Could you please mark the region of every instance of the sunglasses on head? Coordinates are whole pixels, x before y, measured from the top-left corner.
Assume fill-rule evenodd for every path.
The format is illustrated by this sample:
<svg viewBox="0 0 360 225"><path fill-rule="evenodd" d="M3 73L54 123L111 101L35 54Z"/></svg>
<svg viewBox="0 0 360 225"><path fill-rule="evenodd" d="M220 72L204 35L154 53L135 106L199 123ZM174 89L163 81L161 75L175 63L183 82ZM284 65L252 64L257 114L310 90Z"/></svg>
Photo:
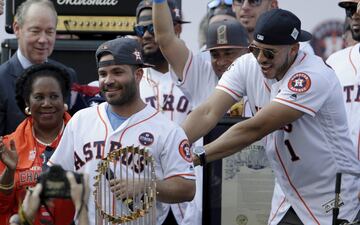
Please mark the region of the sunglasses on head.
<svg viewBox="0 0 360 225"><path fill-rule="evenodd" d="M254 58L258 58L258 57L260 53L261 50L262 52L262 53L266 58L271 60L274 59L276 52L274 52L274 50L267 49L263 48L260 48L254 45L250 45L248 48L251 53L256 57Z"/></svg>
<svg viewBox="0 0 360 225"><path fill-rule="evenodd" d="M234 5L243 6L243 3L244 5L245 1L248 1L248 4L253 7L260 6L262 4L262 0L234 0Z"/></svg>
<svg viewBox="0 0 360 225"><path fill-rule="evenodd" d="M149 24L145 26L139 25L135 26L134 28L135 34L139 37L143 37L143 36L147 30L151 35L154 35L154 28L153 24Z"/></svg>
<svg viewBox="0 0 360 225"><path fill-rule="evenodd" d="M208 5L208 9L211 9L216 8L221 5L224 5L231 6L233 2L233 0L213 0L209 2Z"/></svg>
<svg viewBox="0 0 360 225"><path fill-rule="evenodd" d="M356 13L357 9L357 3L355 3L351 2L350 4L349 2L345 8L346 15L347 17L351 17Z"/></svg>

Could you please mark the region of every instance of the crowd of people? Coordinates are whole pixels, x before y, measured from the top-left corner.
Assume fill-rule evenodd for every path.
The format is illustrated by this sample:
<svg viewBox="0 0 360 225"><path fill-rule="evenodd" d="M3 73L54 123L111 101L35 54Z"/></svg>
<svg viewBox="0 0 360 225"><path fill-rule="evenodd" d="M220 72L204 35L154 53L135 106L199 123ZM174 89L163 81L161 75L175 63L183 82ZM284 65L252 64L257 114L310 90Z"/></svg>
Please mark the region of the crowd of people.
<svg viewBox="0 0 360 225"><path fill-rule="evenodd" d="M9 60L0 66L0 224L97 224L96 200L92 194L98 165L107 154L119 148L134 146L147 148L155 163L156 203L156 225L201 225L204 214L202 210L202 166L238 152L255 142L260 141L276 177L268 223L272 225L301 224L331 224L333 220L332 208L335 197L334 190L337 174L342 173L339 218L351 222L360 221L360 163L360 122L359 118L360 86L360 0L341 0L339 4L346 14L346 27L352 35L346 39L347 47L331 55L326 61L316 55L308 43L312 38L311 34L303 29L299 18L291 12L280 8L277 0L209 0L205 26L203 53L195 54L181 38L182 26L188 22L183 19L181 10L175 0L141 0L137 7L134 34L106 41L98 47L94 55L97 65L99 100L97 104L79 109L72 88L77 81L77 75L74 69L50 59L56 40L57 13L51 0L26 0L17 8L13 26L18 43L18 50ZM64 170L84 174L80 183L76 181L72 172L67 172L66 178L70 186L71 199L54 198L50 203L42 198L43 185L38 182L38 177L53 165L60 165ZM204 144L202 138L215 127L221 118L226 114L248 116L247 120L237 123L211 143ZM113 196L112 207L121 209L126 193L133 192L122 180L112 177L108 184ZM137 161L138 167L125 172L131 177L144 174L141 159L134 153L130 153L120 159L121 166L113 172L122 173L121 168ZM140 180L134 184L140 191L144 186L144 182ZM0 0L0 15L3 14L3 0Z"/></svg>

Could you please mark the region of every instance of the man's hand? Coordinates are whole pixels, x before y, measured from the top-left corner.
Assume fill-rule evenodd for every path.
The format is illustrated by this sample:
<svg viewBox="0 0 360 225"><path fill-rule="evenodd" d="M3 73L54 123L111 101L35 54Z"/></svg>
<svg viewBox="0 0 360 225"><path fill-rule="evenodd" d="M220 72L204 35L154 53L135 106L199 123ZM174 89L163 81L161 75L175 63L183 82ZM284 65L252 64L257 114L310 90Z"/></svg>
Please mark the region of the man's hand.
<svg viewBox="0 0 360 225"><path fill-rule="evenodd" d="M26 216L26 217L29 221L33 221L34 218L37 211L38 211L40 204L40 194L42 190L43 187L42 186L39 182L35 187L31 188L28 189L24 200L22 204L23 210Z"/></svg>
<svg viewBox="0 0 360 225"><path fill-rule="evenodd" d="M87 174L83 174L83 185L82 183L78 184L76 181L74 174L71 172L67 172L66 175L68 179L70 185L70 189L71 197L77 211L80 210L81 206L81 204L83 204L87 205L88 200L90 191L89 190L88 182L89 178Z"/></svg>
<svg viewBox="0 0 360 225"><path fill-rule="evenodd" d="M15 145L15 143L12 139L10 142L10 150L7 148L3 142L3 138L1 136L0 139L0 160L6 165L9 170L14 171L15 171L18 161L18 157Z"/></svg>
<svg viewBox="0 0 360 225"><path fill-rule="evenodd" d="M125 198L130 198L136 195L143 193L145 186L145 182L142 180L137 180L133 182L126 182L126 180L116 179L112 179L114 180L110 180L110 184L111 190L114 194L117 199L120 200L121 200Z"/></svg>

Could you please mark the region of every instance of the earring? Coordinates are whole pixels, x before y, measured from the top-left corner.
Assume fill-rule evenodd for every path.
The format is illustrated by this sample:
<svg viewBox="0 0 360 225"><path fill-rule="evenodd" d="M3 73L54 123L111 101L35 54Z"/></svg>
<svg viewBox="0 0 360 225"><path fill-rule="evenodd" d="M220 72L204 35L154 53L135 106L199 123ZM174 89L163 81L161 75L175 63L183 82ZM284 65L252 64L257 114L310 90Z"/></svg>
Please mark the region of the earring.
<svg viewBox="0 0 360 225"><path fill-rule="evenodd" d="M68 106L65 102L64 106L64 110L67 111L68 111Z"/></svg>
<svg viewBox="0 0 360 225"><path fill-rule="evenodd" d="M25 110L24 110L26 115L30 116L31 114L30 107L26 107Z"/></svg>

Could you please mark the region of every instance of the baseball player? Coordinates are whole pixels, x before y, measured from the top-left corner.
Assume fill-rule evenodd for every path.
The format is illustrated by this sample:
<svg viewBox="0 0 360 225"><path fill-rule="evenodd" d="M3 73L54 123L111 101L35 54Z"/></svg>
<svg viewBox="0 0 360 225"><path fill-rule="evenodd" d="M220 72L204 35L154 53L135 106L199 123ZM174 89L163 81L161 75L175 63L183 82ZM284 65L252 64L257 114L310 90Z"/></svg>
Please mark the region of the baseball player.
<svg viewBox="0 0 360 225"><path fill-rule="evenodd" d="M185 119L192 109L192 105L190 100L174 83L169 75L169 64L162 54L155 40L153 24L152 25L151 12L152 2L148 0L144 0L139 3L136 12L137 20L137 24L134 29L137 36L141 42L143 47L142 51L144 56L144 61L155 66L151 68L144 68L144 73L143 78L140 83L140 95L143 100L152 106L171 120L179 124ZM188 22L182 20L180 10L174 1L170 1L169 4L173 11L172 17L173 16L174 25L178 36L181 32L181 24Z"/></svg>
<svg viewBox="0 0 360 225"><path fill-rule="evenodd" d="M164 56L163 56L155 39L154 30L152 22L152 2L148 0L144 0L139 2L136 12L137 20L137 24L134 29L137 36L142 44L143 49L144 61L155 66L151 68L144 68L144 72L143 77L140 83L140 95L143 100L169 119L179 124L181 124L192 110L193 106L191 101L173 81L169 73L169 65ZM171 210L165 222L181 224L183 219L189 203L185 202L186 203L171 204ZM179 36L181 32L181 25L188 22L182 20L181 11L174 1L169 1L169 6L172 10L172 16L173 26ZM192 221L188 224L195 225Z"/></svg>
<svg viewBox="0 0 360 225"><path fill-rule="evenodd" d="M247 52L248 39L244 28L235 20L223 20L212 23L209 28L208 39L206 50L211 52L212 63L210 63L202 58L200 55L195 55L188 49L183 41L178 36L171 20L173 10L169 8L165 1L153 1L153 19L156 39L163 54L166 58L171 67L170 73L174 81L190 100L195 107L204 101L213 91L217 83L219 78L232 62L237 57ZM197 184L195 198L186 212L182 224L201 224L202 206L202 168L196 168Z"/></svg>
<svg viewBox="0 0 360 225"><path fill-rule="evenodd" d="M194 175L189 143L182 129L177 125L167 119L151 106L144 103L140 98L139 85L143 73L142 69L145 65L142 58L141 47L136 40L128 38L119 38L103 43L96 52L96 57L98 65L99 82L100 88L104 93L106 101L98 106L85 109L74 115L64 132L63 137L57 149L58 153L53 155L50 160L50 164L60 164L64 169L78 171L91 174L95 172L98 162L110 152L121 147L133 146L148 147L155 161L155 167L157 195L157 224L162 224L169 210L169 205L163 203L175 203L193 200L195 189ZM89 208L89 220L94 224L95 213L94 199L90 195ZM130 162L133 158L130 154L126 161ZM91 187L94 182L93 177L90 181Z"/></svg>
<svg viewBox="0 0 360 225"><path fill-rule="evenodd" d="M339 51L329 56L326 62L334 69L343 87L343 94L351 137L355 147L357 159L360 160L360 123L359 119L360 105L360 88L359 76L358 74L360 70L360 45L359 43L355 45ZM360 24L360 12L356 10L360 0L342 0L338 5L346 10L346 14L350 22L350 27L353 39L360 42L360 32L357 28Z"/></svg>
<svg viewBox="0 0 360 225"><path fill-rule="evenodd" d="M252 53L240 57L221 78L216 90L209 99L190 114L183 126L191 142L207 133L217 122L231 105L244 95L249 96L250 107L254 110L261 108L253 117L243 122L236 124L215 141L196 151L194 164L201 164L225 157L268 135L266 139L266 152L279 184L291 206L287 211L284 217L280 218L278 224L285 224L291 221L295 224L331 224L334 198L335 177L337 172L354 173L359 174L360 168L353 151L345 116L345 110L340 93L342 88L333 70L324 64L321 58L300 51L298 42L311 40L311 34L301 29L301 22L295 15L288 11L279 9L273 9L261 15L255 28L253 41L249 48ZM342 178L340 217L349 221L356 219L360 206L357 196L359 178L345 173ZM196 120L196 126L192 125Z"/></svg>

